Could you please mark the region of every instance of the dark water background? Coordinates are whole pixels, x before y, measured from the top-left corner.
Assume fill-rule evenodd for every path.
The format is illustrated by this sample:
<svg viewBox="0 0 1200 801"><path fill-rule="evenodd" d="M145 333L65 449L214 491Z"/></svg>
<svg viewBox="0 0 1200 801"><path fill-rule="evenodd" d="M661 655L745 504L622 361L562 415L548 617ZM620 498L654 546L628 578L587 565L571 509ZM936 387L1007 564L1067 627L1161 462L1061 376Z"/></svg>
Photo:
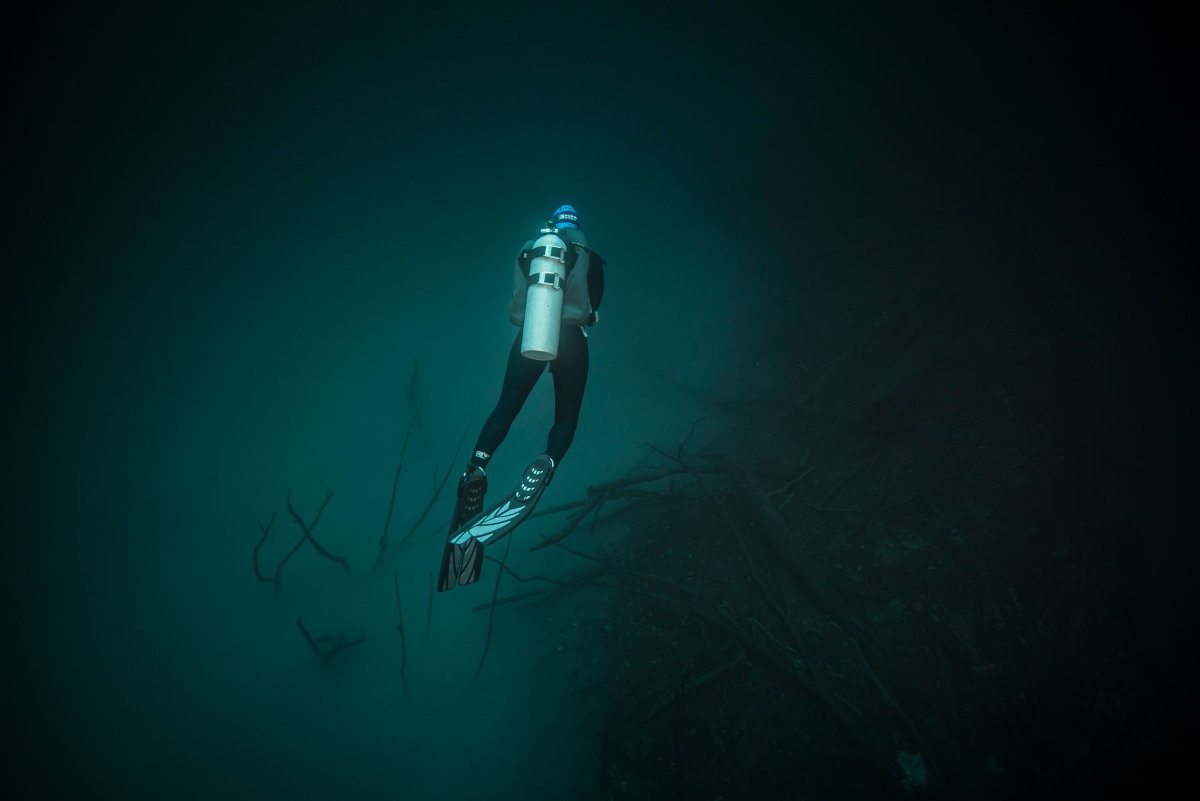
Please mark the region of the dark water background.
<svg viewBox="0 0 1200 801"><path fill-rule="evenodd" d="M438 595L426 632L428 580L441 548L434 536L370 571L412 408L406 394L415 358L424 435L414 434L399 482L393 536L416 520L465 431L470 444L495 399L513 330L505 315L514 250L558 203L576 204L591 242L610 262L603 320L592 339L592 372L578 436L546 503L562 502L634 465L648 442L677 443L708 409L701 396L749 386L747 358L801 319L841 315L825 299L897 281L896 270L921 272L923 320L942 320L965 293L980 299L978 327L997 338L1043 334L1060 343L1059 371L1021 411L1050 431L1074 478L1062 491L1063 515L1127 532L1145 680L1167 690L1146 719L1166 730L1195 705L1187 670L1196 618L1194 513L1182 500L1196 490L1188 280L1194 264L1195 132L1177 21L1154 9L1077 13L1064 7L863 6L781 10L759 3L660 10L646 4L415 8L359 3L115 8L44 7L30 19L7 19L5 248L6 530L4 545L5 780L37 797L570 798L595 788L595 732L604 708L563 691L538 658L556 645L543 613L499 616L485 671L471 684L485 636L484 592ZM309 519L330 487L335 493L316 534L351 563L349 574L305 548L288 565L278 599L250 570L260 524L277 515L265 552L280 557L295 537L285 498ZM513 477L542 447L553 398L542 383L494 460L493 475ZM815 267L811 254L895 243L925 260L868 259L854 277ZM295 627L298 615L316 633L369 639L322 666ZM406 611L410 703L401 692L393 573ZM516 567L543 573L562 568L562 554L513 548ZM435 536L451 511L444 498L418 532Z"/></svg>

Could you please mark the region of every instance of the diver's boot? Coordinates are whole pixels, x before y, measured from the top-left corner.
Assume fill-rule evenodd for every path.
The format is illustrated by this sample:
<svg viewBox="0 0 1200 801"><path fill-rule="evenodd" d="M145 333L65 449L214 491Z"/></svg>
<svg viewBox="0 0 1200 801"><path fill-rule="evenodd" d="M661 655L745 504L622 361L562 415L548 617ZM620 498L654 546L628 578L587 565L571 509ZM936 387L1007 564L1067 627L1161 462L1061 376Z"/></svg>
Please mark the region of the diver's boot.
<svg viewBox="0 0 1200 801"><path fill-rule="evenodd" d="M438 584L438 591L446 591L460 584L472 583L478 579L482 562L482 545L472 540L457 543L448 541L444 549ZM462 526L481 512L487 488L487 476L482 466L469 464L458 484L456 505L449 529L450 538Z"/></svg>

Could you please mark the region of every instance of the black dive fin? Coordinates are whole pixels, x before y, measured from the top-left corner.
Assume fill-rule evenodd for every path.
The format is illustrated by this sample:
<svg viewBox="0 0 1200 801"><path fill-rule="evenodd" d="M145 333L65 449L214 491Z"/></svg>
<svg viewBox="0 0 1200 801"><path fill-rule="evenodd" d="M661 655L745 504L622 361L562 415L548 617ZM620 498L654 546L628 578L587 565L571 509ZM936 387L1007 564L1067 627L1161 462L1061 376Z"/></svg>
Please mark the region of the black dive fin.
<svg viewBox="0 0 1200 801"><path fill-rule="evenodd" d="M478 579L482 561L482 547L477 543L452 544L449 540L445 545L438 583L438 591L446 591L461 583L472 583ZM474 468L460 480L455 511L450 524L449 533L451 537L465 523L478 515L482 509L487 487L486 475L482 469Z"/></svg>
<svg viewBox="0 0 1200 801"><path fill-rule="evenodd" d="M480 575L483 555L483 547L478 541L471 539L462 545L447 543L444 549L438 585L438 592L448 591L459 585L471 584L477 581Z"/></svg>
<svg viewBox="0 0 1200 801"><path fill-rule="evenodd" d="M449 544L465 546L470 539L485 545L497 541L510 533L529 516L540 499L554 472L554 461L544 453L526 468L516 489L500 503L468 522L449 538Z"/></svg>

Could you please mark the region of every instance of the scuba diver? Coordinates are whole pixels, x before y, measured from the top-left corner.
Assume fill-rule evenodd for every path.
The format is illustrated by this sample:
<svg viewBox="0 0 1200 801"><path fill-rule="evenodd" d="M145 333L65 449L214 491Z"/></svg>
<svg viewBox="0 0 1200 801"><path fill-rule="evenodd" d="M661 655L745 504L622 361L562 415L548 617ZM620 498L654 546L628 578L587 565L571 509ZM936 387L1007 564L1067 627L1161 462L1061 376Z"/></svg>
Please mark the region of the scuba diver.
<svg viewBox="0 0 1200 801"><path fill-rule="evenodd" d="M516 257L514 287L509 307L510 321L519 328L508 358L499 401L484 424L458 485L457 502L443 556L438 585L439 592L479 580L483 546L507 535L530 515L574 438L589 368L587 328L595 325L603 293L605 261L589 247L574 206L561 205L545 225L536 240L527 240ZM485 513L482 509L487 486L486 467L548 363L554 386L555 414L545 452L527 466L515 491Z"/></svg>

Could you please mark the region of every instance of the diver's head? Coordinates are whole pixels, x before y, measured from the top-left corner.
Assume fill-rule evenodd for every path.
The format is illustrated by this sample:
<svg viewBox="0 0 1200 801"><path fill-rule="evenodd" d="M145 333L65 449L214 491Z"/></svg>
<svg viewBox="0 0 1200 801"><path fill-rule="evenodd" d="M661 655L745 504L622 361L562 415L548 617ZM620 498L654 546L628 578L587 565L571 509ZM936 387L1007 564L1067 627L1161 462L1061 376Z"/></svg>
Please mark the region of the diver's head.
<svg viewBox="0 0 1200 801"><path fill-rule="evenodd" d="M579 229L578 218L577 212L573 206L569 205L563 205L555 210L551 219L557 229L568 228Z"/></svg>

